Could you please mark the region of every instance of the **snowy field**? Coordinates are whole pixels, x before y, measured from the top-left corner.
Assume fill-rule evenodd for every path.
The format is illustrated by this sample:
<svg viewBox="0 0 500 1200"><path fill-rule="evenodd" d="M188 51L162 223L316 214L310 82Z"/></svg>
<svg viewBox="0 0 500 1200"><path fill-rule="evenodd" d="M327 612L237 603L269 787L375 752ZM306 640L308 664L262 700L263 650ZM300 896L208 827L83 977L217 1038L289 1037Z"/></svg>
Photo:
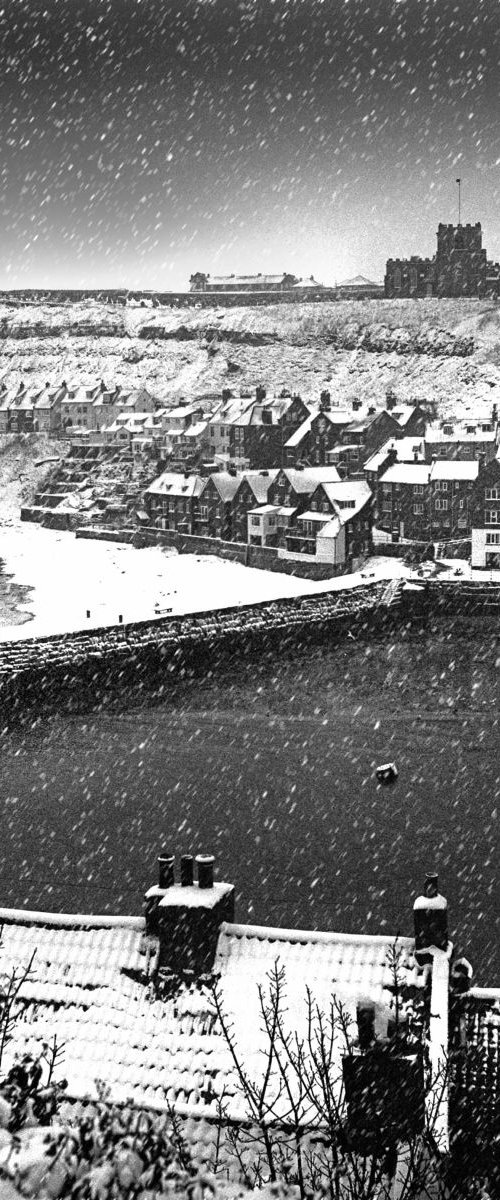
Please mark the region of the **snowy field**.
<svg viewBox="0 0 500 1200"><path fill-rule="evenodd" d="M118 623L120 614L125 622L162 616L171 609L173 615L359 585L370 579L410 574L408 569L396 559L373 560L363 572L319 584L287 575L249 568L211 556L177 555L159 548L138 549L124 544L75 538L74 534L49 530L27 524L16 528L6 528L0 534L0 554L5 572L15 583L34 589L19 607L33 618L22 625L4 625L0 630L0 638L16 638Z"/></svg>

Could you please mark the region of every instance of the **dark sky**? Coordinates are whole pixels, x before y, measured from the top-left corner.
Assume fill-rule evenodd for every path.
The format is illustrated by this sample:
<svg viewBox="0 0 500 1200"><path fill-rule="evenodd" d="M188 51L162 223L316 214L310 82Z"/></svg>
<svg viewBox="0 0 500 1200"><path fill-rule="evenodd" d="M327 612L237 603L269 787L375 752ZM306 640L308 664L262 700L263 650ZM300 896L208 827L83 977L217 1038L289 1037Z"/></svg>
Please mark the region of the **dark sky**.
<svg viewBox="0 0 500 1200"><path fill-rule="evenodd" d="M463 220L482 221L489 256L500 258L500 7L497 0L240 0L92 0L13 0L0 11L1 242L0 285L120 286L162 288L187 286L190 272L289 271L331 282L359 272L380 280L388 254L434 253L437 222L456 220L456 176L463 178Z"/></svg>

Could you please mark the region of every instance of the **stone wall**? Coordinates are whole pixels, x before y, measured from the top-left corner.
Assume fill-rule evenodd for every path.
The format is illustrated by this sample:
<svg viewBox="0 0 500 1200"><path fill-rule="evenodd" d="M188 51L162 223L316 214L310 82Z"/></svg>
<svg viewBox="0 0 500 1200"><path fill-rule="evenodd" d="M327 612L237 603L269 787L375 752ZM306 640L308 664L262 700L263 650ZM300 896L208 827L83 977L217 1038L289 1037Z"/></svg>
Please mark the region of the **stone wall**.
<svg viewBox="0 0 500 1200"><path fill-rule="evenodd" d="M346 573L343 569L330 564L305 562L280 558L276 548L256 546L196 535L183 535L171 530L158 530L144 529L116 531L86 527L76 528L76 537L93 538L130 542L139 547L162 545L176 549L181 554L213 555L255 568L284 573L300 578L321 581Z"/></svg>
<svg viewBox="0 0 500 1200"><path fill-rule="evenodd" d="M65 634L0 643L0 704L7 719L21 715L33 705L37 709L104 705L117 700L122 703L129 689L135 703L152 695L161 696L170 690L172 679L179 672L203 673L217 669L225 661L241 656L269 654L293 645L345 636L348 629L360 631L394 622L395 612L383 603L386 584L382 582L325 594L292 598L178 617L167 616L152 620Z"/></svg>

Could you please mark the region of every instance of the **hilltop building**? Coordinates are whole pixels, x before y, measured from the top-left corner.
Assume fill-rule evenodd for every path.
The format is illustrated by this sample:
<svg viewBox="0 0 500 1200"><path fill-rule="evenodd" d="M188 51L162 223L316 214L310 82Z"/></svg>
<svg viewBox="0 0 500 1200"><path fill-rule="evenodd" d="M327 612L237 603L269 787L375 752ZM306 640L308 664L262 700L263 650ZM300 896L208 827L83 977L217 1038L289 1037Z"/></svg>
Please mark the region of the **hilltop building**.
<svg viewBox="0 0 500 1200"><path fill-rule="evenodd" d="M254 292L269 291L280 292L292 288L299 282L295 275L284 272L280 275L270 274L244 275L214 276L201 272L197 272L190 277L190 290L208 292Z"/></svg>
<svg viewBox="0 0 500 1200"><path fill-rule="evenodd" d="M422 258L414 255L408 259L396 258L387 260L385 280L385 294L387 298L462 297L500 296L500 263L487 260L487 251L483 248L481 223L472 224L439 224L437 235L437 250L434 258Z"/></svg>

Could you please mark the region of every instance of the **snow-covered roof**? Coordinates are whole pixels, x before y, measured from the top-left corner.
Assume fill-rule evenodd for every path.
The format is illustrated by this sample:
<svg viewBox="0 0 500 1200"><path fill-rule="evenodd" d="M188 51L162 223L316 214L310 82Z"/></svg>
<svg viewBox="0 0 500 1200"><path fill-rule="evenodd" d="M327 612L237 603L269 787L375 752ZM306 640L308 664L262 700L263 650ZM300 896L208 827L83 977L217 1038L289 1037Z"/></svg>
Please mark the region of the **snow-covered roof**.
<svg viewBox="0 0 500 1200"><path fill-rule="evenodd" d="M472 420L464 423L450 420L450 422L445 422L443 427L435 425L428 426L426 432L426 442L430 444L458 442L480 442L489 443L496 442L497 435L495 429L482 430L479 421L476 425Z"/></svg>
<svg viewBox="0 0 500 1200"><path fill-rule="evenodd" d="M430 480L453 480L457 481L464 480L475 480L479 472L479 464L478 460L456 460L458 459L446 460L441 459L436 461L432 464L430 475Z"/></svg>
<svg viewBox="0 0 500 1200"><path fill-rule="evenodd" d="M225 502L232 500L241 483L241 478L234 474L223 471L219 471L212 474L201 481L203 485L200 495L202 495L205 489L211 484L215 486L221 499Z"/></svg>
<svg viewBox="0 0 500 1200"><path fill-rule="evenodd" d="M392 438L385 442L371 457L364 462L364 471L377 471L382 465L390 450L395 450L397 455L396 461L401 462L411 462L415 460L416 455L419 461L425 461L425 439L414 436L412 437Z"/></svg>
<svg viewBox="0 0 500 1200"><path fill-rule="evenodd" d="M264 470L245 470L242 478L248 482L257 501L264 503L267 499L268 492L271 485L279 472L278 468Z"/></svg>
<svg viewBox="0 0 500 1200"><path fill-rule="evenodd" d="M335 466L325 466L323 467L309 467L303 470L296 468L284 468L283 473L297 494L305 494L312 493L320 482L335 482L340 481L340 477Z"/></svg>
<svg viewBox="0 0 500 1200"><path fill-rule="evenodd" d="M381 482L386 483L421 484L428 483L431 469L429 465L424 463L404 462L397 462L388 467L381 477Z"/></svg>
<svg viewBox="0 0 500 1200"><path fill-rule="evenodd" d="M185 475L179 472L165 472L148 485L145 494L177 496L183 498L189 498L199 496L206 481L202 479L196 474Z"/></svg>
<svg viewBox="0 0 500 1200"><path fill-rule="evenodd" d="M355 277L349 278L339 283L338 287L342 288L349 287L353 288L382 287L382 285L374 282L361 275L356 275Z"/></svg>
<svg viewBox="0 0 500 1200"><path fill-rule="evenodd" d="M331 519L331 514L327 514L321 513L315 510L308 510L299 514L297 520L299 521L306 520L321 523L328 523Z"/></svg>
<svg viewBox="0 0 500 1200"><path fill-rule="evenodd" d="M300 444L304 437L310 432L311 428L312 416L308 416L288 439L285 444L285 448L292 448Z"/></svg>
<svg viewBox="0 0 500 1200"><path fill-rule="evenodd" d="M399 404L390 410L390 415L395 418L402 427L404 427L415 413L415 406L413 405Z"/></svg>
<svg viewBox="0 0 500 1200"><path fill-rule="evenodd" d="M351 520L372 498L372 493L368 484L362 480L346 480L335 483L321 483L321 489L335 507L341 521Z"/></svg>
<svg viewBox="0 0 500 1200"><path fill-rule="evenodd" d="M285 277L285 273L273 275L271 274L266 275L262 274L254 275L207 276L207 281L211 287L220 285L225 286L259 285L263 287L282 283Z"/></svg>
<svg viewBox="0 0 500 1200"><path fill-rule="evenodd" d="M70 1099L96 1096L96 1079L103 1079L110 1087L110 1099L165 1111L171 1104L180 1114L216 1118L218 1101L223 1097L227 1115L241 1116L241 1100L230 1051L214 1016L212 993L206 986L181 984L174 996L156 994L152 985L158 954L158 940L147 935L142 917L60 914L2 909L2 971L25 967L33 957L31 974L22 986L20 998L26 1020L14 1023L8 1058L51 1042L55 1034L64 1045L64 1068ZM387 960L396 937L314 932L223 923L220 927L214 964L225 1009L233 1023L233 1036L250 1077L257 1068L262 1047L258 985L265 987L277 960L286 973L286 1004L294 1028L305 1031L307 1020L306 985L319 1007L328 1013L332 994L344 1002L353 1018L360 996L388 1006L392 979ZM398 938L406 979L418 986L423 977L413 958L413 939Z"/></svg>

